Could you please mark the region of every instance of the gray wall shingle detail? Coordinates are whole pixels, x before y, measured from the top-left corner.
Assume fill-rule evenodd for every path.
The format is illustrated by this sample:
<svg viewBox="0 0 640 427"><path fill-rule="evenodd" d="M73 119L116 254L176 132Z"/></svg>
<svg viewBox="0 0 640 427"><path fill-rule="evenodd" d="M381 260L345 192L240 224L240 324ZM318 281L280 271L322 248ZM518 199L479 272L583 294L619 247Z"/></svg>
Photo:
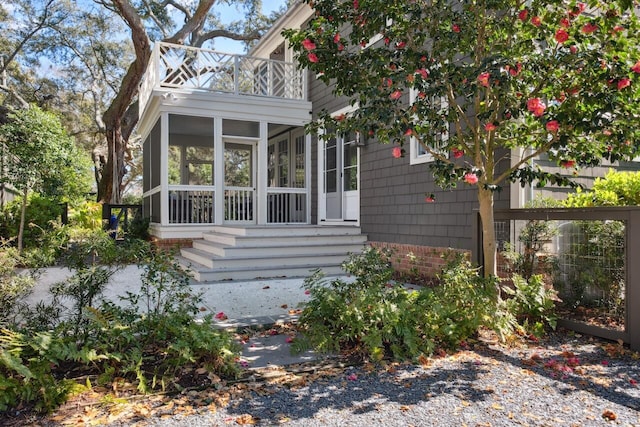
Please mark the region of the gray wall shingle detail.
<svg viewBox="0 0 640 427"><path fill-rule="evenodd" d="M363 233L367 234L370 241L418 245L437 247L449 247L471 250L473 242L472 235L472 224L477 206L477 187L461 183L456 189L443 190L436 186L428 164L409 165L409 158L393 159L391 152L392 146L370 142L361 150L360 165L360 222ZM333 96L331 87L317 80L314 75L309 75L309 98L312 102L314 120L323 109L329 112L340 110L348 105L348 99ZM312 222L317 224L317 138L313 136L312 151L312 181L313 185L312 208ZM496 206L509 207L509 190L496 194ZM425 194L434 193L436 197L436 203L425 203ZM405 145L405 150L409 151L409 146Z"/></svg>

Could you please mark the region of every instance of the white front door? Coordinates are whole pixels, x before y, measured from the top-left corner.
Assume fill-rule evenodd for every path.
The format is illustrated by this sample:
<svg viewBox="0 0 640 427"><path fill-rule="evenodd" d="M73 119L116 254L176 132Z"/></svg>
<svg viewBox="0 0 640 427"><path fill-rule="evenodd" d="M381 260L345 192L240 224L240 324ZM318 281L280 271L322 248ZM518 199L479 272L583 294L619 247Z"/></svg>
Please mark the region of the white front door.
<svg viewBox="0 0 640 427"><path fill-rule="evenodd" d="M346 133L324 140L320 139L319 162L322 186L320 192L319 221L324 222L344 221L355 222L359 221L359 147L357 146L355 133Z"/></svg>
<svg viewBox="0 0 640 427"><path fill-rule="evenodd" d="M255 143L238 141L225 141L224 164L224 219L226 223L245 223L254 224L256 221L255 209L256 205L256 172Z"/></svg>

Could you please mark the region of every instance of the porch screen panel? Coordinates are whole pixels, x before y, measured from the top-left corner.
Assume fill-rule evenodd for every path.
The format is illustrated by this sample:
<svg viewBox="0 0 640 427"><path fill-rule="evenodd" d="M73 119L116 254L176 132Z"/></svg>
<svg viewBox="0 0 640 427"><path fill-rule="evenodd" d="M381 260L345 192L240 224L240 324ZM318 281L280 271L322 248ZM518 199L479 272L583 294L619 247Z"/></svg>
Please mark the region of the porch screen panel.
<svg viewBox="0 0 640 427"><path fill-rule="evenodd" d="M189 116L170 114L169 119L168 181L169 187L169 222L173 224L206 224L214 222L214 210L213 205L215 192L212 188L214 181L215 166L214 161L214 118Z"/></svg>
<svg viewBox="0 0 640 427"><path fill-rule="evenodd" d="M267 205L267 223L274 224L299 223L306 223L308 219L307 211L308 193L306 186L306 139L302 128L297 128L275 124L270 124L270 133L274 136L270 138L267 152L268 170Z"/></svg>
<svg viewBox="0 0 640 427"><path fill-rule="evenodd" d="M150 189L156 188L161 185L161 172L160 168L161 160L161 151L160 147L161 143L161 135L160 124L158 120L150 134L149 146L150 156L150 162L151 168L149 172L151 184Z"/></svg>
<svg viewBox="0 0 640 427"><path fill-rule="evenodd" d="M151 155L150 151L151 147L150 140L150 135L143 141L143 192L149 191L151 187L151 165L150 163L151 159Z"/></svg>
<svg viewBox="0 0 640 427"><path fill-rule="evenodd" d="M279 175L278 186L281 187L289 187L289 141L288 137L278 141L278 177Z"/></svg>

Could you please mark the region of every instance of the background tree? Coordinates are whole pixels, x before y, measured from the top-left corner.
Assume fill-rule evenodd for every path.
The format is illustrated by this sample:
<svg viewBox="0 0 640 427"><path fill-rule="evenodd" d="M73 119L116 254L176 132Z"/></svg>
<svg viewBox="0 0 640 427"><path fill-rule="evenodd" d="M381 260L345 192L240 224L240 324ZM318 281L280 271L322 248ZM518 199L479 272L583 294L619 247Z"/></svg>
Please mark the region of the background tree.
<svg viewBox="0 0 640 427"><path fill-rule="evenodd" d="M234 3L244 7L247 19L243 23L235 22L226 27L222 26L217 16L211 13L212 7L216 4L216 0L182 1L173 0L155 1L145 0L135 4L127 0L94 0L99 4L119 15L129 28L135 56L122 80L116 95L102 117L104 122L108 149L107 160L103 168L98 190L100 200L115 202L120 201L123 178L126 172L124 165L124 156L127 151L128 143L138 119L137 97L139 85L149 62L151 51L151 40L201 47L217 38L222 37L250 42L258 39L278 15L276 14L268 18L261 14L261 0L239 0Z"/></svg>
<svg viewBox="0 0 640 427"><path fill-rule="evenodd" d="M0 6L0 21L7 31L0 35L0 55L5 59L2 66L3 84L0 88L0 102L22 109L32 102L46 109L61 111L64 123L79 144L89 151L95 164L98 200L110 202L120 202L123 189L136 181L132 173L139 169L132 148L136 148L137 140L134 131L138 118L137 101L138 87L149 60L152 42L159 41L214 48L214 41L222 37L250 43L258 39L285 8L278 10L268 17L262 14L262 2L258 0L165 0L161 1L139 0L95 0L91 2L78 2L67 0L8 0ZM244 18L226 24L216 9L217 5L235 5Z"/></svg>
<svg viewBox="0 0 640 427"><path fill-rule="evenodd" d="M640 142L640 45L638 20L631 1L542 1L498 0L473 2L445 0L356 0L350 1L308 0L317 13L304 30L285 32L298 54L299 61L332 87L335 94L348 97L359 108L351 117L331 119L325 112L315 126L333 126L338 130L359 130L381 142L397 144L392 152L395 157L402 157L408 138L415 138L436 160L429 165L438 184L444 188L455 187L460 180L477 188L482 225L485 274L495 274L496 247L493 214L493 194L508 182L533 183L540 187L550 184L572 185L572 174L551 173L532 165L531 159L543 154L577 174L578 168L635 156ZM368 46L375 37L380 41Z"/></svg>
<svg viewBox="0 0 640 427"><path fill-rule="evenodd" d="M29 193L34 190L47 195L54 196L69 192L69 183L79 179L75 176L78 172L77 151L73 141L66 133L57 117L34 106L30 108L18 110L9 114L9 121L0 127L0 141L4 146L9 154L4 173L0 179L10 184L20 192L22 196L21 212L17 243L19 252L22 252L25 221L25 215Z"/></svg>

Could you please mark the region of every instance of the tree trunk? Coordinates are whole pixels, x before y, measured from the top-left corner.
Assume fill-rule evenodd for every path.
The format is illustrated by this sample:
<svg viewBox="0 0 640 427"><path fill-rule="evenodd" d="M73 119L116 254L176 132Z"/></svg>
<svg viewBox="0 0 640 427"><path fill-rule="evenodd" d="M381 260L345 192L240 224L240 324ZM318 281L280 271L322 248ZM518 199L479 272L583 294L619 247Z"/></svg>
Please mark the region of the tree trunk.
<svg viewBox="0 0 640 427"><path fill-rule="evenodd" d="M479 209L481 221L482 233L483 260L482 258L484 276L488 277L492 275L497 275L496 256L496 244L493 205L493 192L487 189L479 188L478 196L479 202Z"/></svg>
<svg viewBox="0 0 640 427"><path fill-rule="evenodd" d="M26 217L26 213L28 193L28 186L23 191L23 197L21 207L21 213L19 226L18 237L18 241L17 243L18 247L18 251L21 255L23 251L23 244L24 230Z"/></svg>

